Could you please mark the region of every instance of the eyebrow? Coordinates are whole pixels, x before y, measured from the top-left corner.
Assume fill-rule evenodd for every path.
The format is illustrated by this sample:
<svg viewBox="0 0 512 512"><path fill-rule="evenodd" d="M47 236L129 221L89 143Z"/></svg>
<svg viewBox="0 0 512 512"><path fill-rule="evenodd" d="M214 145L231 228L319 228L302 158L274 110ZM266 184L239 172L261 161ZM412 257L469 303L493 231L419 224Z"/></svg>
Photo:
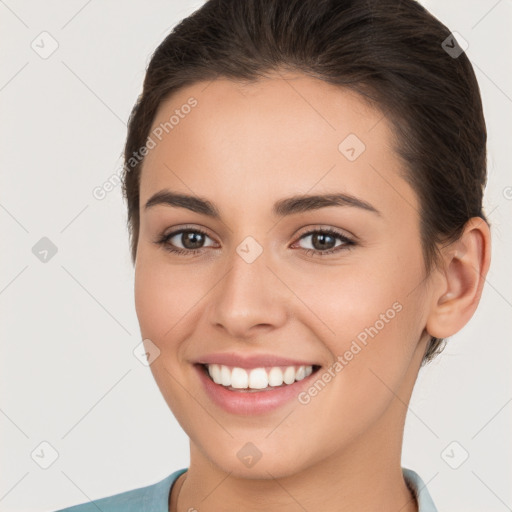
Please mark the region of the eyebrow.
<svg viewBox="0 0 512 512"><path fill-rule="evenodd" d="M368 211L380 216L381 214L378 210L369 203L352 195L344 193L330 193L332 194L310 195L298 195L276 201L273 206L272 212L275 216L282 217L333 206L354 207ZM152 196L146 203L144 209L147 210L157 205L163 205L184 208L197 213L205 215L218 220L221 218L219 211L215 205L206 199L200 197L180 193L172 192L167 189L163 189Z"/></svg>

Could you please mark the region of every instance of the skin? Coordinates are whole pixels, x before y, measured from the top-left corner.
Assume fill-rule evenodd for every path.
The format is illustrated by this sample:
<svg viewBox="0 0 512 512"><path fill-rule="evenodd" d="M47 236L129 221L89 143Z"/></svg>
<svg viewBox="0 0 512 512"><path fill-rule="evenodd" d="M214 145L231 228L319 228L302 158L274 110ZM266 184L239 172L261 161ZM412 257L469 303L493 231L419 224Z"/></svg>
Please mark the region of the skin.
<svg viewBox="0 0 512 512"><path fill-rule="evenodd" d="M237 510L293 512L298 510L411 512L419 510L401 475L401 451L407 407L430 335L446 338L464 327L478 305L491 254L487 223L471 218L460 240L443 249L441 266L426 276L419 232L419 198L401 175L405 168L393 149L390 125L384 117L355 94L301 74L282 73L248 85L221 79L187 86L160 105L153 127L165 121L193 95L199 104L145 156L140 185L140 229L135 267L135 302L142 336L158 347L160 354L151 365L152 373L168 405L190 439L190 466L172 488L168 509L182 511L194 508L203 512ZM270 353L322 364L320 376L367 326L372 326L397 300L403 309L306 405L293 400L273 412L248 417L225 412L209 400L191 363L200 355L216 352ZM270 211L275 201L298 194L338 193L349 193L373 205L380 214L350 206L332 206L279 218ZM160 205L145 210L146 200L162 189L199 196L215 204L222 215L219 221L184 208ZM208 231L201 252L192 256L172 254L155 240L184 226ZM333 228L357 243L330 255L307 255L306 249L322 249L307 232L315 228ZM352 132L367 146L355 161L349 161L337 147ZM240 257L235 248L249 235L264 249L252 264ZM257 446L263 457L249 469L236 456L248 441ZM180 235L172 239L175 247L187 250ZM328 249L343 242L330 238Z"/></svg>

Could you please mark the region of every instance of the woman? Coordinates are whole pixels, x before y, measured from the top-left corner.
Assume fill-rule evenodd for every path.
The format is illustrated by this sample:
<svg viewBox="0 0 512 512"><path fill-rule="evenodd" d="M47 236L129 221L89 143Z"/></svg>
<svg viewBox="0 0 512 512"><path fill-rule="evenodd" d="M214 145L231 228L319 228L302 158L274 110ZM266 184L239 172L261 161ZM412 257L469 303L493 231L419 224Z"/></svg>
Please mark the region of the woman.
<svg viewBox="0 0 512 512"><path fill-rule="evenodd" d="M420 475L400 463L405 414L419 369L442 351L444 340L465 326L477 308L490 259L490 230L481 206L486 177L486 130L477 80L467 57L450 31L415 1L210 0L173 30L154 53L129 123L125 152L124 186L135 269L135 303L149 364L162 394L190 440L190 463L156 484L64 510L222 511L226 510L431 511L437 510Z"/></svg>

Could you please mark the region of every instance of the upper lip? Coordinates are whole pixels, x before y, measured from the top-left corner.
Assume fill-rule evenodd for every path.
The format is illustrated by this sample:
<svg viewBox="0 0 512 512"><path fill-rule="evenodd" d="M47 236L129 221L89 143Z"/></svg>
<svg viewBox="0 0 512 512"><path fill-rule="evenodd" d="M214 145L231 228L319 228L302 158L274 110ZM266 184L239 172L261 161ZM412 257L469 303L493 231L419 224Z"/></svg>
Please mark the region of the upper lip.
<svg viewBox="0 0 512 512"><path fill-rule="evenodd" d="M233 353L214 353L199 358L194 362L197 364L218 364L232 367L251 368L281 366L315 366L315 363L303 361L287 358L272 354L254 354L248 355Z"/></svg>

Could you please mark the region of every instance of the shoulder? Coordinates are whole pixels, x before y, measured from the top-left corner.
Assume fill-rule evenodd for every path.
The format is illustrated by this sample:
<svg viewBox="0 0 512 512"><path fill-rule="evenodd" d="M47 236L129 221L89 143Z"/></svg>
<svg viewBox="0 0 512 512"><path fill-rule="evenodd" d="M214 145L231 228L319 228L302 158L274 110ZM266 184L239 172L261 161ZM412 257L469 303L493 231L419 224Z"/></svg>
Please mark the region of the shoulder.
<svg viewBox="0 0 512 512"><path fill-rule="evenodd" d="M415 495L418 505L418 512L437 512L437 509L428 490L427 486L416 472L410 469L402 467L403 475L408 487Z"/></svg>
<svg viewBox="0 0 512 512"><path fill-rule="evenodd" d="M176 479L187 469L180 469L155 484L130 490L114 495L86 502L63 509L60 509L54 512L98 512L99 509L103 512L168 512L168 499L171 488Z"/></svg>

